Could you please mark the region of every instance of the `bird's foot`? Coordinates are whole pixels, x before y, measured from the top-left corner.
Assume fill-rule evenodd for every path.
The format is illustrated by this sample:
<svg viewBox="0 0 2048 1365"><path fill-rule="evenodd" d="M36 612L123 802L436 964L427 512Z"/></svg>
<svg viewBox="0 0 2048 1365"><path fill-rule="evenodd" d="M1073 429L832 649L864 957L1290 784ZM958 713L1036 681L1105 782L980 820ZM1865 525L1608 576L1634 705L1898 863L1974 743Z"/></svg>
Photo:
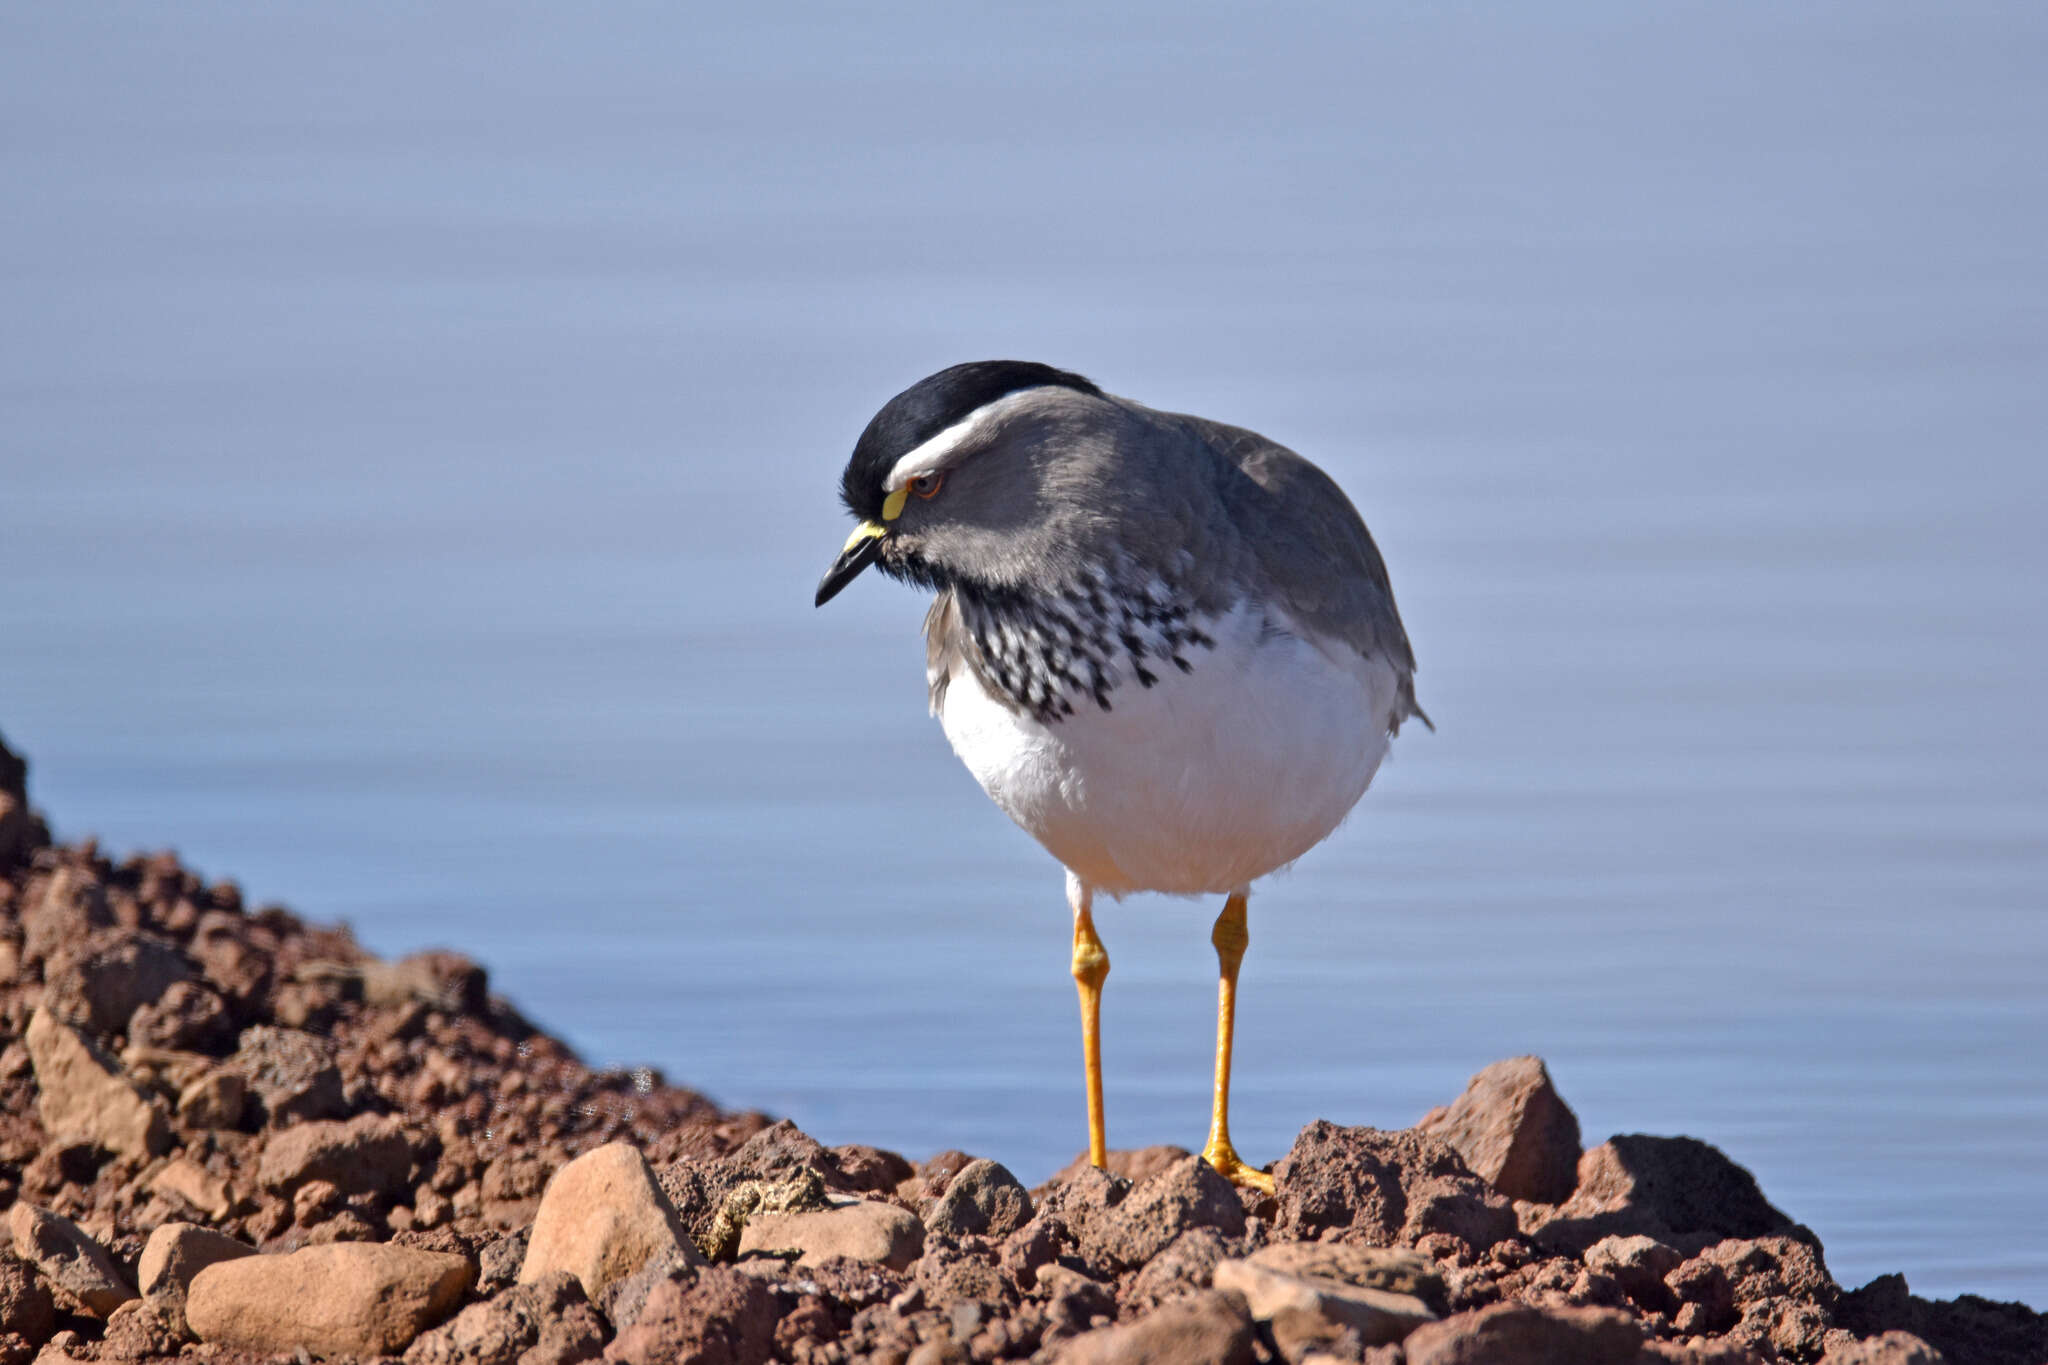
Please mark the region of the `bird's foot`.
<svg viewBox="0 0 2048 1365"><path fill-rule="evenodd" d="M1203 1159L1228 1181L1237 1186L1255 1188L1268 1195L1273 1195L1276 1190L1274 1176L1250 1166L1240 1159L1227 1139L1212 1139L1202 1153Z"/></svg>

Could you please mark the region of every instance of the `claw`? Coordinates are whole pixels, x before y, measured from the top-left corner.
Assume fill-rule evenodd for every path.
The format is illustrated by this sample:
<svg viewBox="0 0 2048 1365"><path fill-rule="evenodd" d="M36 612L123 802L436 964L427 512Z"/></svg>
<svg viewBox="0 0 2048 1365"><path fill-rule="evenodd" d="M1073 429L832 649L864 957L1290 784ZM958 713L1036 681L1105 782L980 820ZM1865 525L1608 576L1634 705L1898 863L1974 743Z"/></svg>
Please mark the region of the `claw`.
<svg viewBox="0 0 2048 1365"><path fill-rule="evenodd" d="M1276 1183L1273 1176L1243 1162L1229 1145L1213 1143L1201 1153L1204 1160L1233 1185L1257 1189L1268 1195L1276 1194Z"/></svg>

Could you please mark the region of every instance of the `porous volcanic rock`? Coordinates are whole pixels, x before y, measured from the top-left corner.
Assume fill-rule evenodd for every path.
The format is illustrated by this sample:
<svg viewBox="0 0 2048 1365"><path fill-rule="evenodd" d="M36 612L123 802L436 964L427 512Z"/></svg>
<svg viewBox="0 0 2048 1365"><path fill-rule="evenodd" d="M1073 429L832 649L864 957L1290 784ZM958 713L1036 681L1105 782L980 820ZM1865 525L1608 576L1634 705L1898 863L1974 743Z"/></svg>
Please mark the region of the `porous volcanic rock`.
<svg viewBox="0 0 2048 1365"><path fill-rule="evenodd" d="M1089 1262L1139 1269L1189 1229L1211 1227L1230 1239L1244 1234L1246 1213L1234 1187L1198 1156L1187 1156L1138 1182L1128 1194L1087 1222L1081 1236L1081 1252Z"/></svg>
<svg viewBox="0 0 2048 1365"><path fill-rule="evenodd" d="M33 1355L56 1331L55 1304L36 1268L6 1249L0 1249L0 1358L25 1353Z"/></svg>
<svg viewBox="0 0 2048 1365"><path fill-rule="evenodd" d="M1033 1216L1033 1203L1027 1190L1003 1165L986 1159L971 1162L950 1179L944 1193L934 1203L923 1219L928 1230L946 1236L980 1235L1000 1239L1023 1227Z"/></svg>
<svg viewBox="0 0 2048 1365"><path fill-rule="evenodd" d="M606 1349L604 1358L620 1365L670 1365L681 1360L707 1365L743 1365L767 1359L782 1311L776 1296L762 1279L728 1266L686 1267L656 1286L633 1324Z"/></svg>
<svg viewBox="0 0 2048 1365"><path fill-rule="evenodd" d="M1795 1224L1764 1197L1751 1173L1705 1142L1686 1137L1661 1137L1637 1134L1617 1136L1585 1153L1579 1164L1576 1190L1553 1214L1539 1215L1532 1228L1541 1243L1578 1253L1606 1236L1645 1235L1682 1248L1698 1248L1724 1238L1752 1238L1788 1231Z"/></svg>
<svg viewBox="0 0 2048 1365"><path fill-rule="evenodd" d="M557 1272L504 1290L487 1300L469 1305L450 1321L419 1336L405 1352L406 1365L572 1365L597 1358L606 1346L605 1321L588 1301L577 1278L566 1272Z"/></svg>
<svg viewBox="0 0 2048 1365"><path fill-rule="evenodd" d="M1345 1128L1319 1119L1306 1127L1274 1171L1278 1187L1279 1227L1297 1239L1351 1241L1384 1246L1413 1242L1434 1232L1456 1237L1476 1251L1516 1234L1515 1213L1509 1201L1472 1173L1449 1143L1411 1130L1391 1132L1368 1128Z"/></svg>

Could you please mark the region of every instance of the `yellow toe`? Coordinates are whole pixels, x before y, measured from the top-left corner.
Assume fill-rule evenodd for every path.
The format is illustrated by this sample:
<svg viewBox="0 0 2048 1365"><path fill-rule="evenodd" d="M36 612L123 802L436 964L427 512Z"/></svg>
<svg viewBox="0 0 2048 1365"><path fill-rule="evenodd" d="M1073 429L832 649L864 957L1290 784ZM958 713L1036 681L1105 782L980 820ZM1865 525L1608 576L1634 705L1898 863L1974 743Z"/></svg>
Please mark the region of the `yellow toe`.
<svg viewBox="0 0 2048 1365"><path fill-rule="evenodd" d="M1274 1176L1250 1166L1241 1160L1229 1143L1211 1143L1202 1154L1203 1158L1220 1174L1234 1185L1258 1189L1269 1196L1276 1193Z"/></svg>

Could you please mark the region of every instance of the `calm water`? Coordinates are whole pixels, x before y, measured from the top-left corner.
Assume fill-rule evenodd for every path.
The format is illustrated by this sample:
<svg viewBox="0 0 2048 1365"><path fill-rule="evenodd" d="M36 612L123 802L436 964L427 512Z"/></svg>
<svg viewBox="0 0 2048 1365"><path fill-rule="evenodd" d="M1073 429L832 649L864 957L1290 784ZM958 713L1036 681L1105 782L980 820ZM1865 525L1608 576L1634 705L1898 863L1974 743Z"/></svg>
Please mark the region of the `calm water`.
<svg viewBox="0 0 2048 1365"><path fill-rule="evenodd" d="M1405 1125L1495 1057L1541 1052L1589 1132L1690 1132L1724 1146L1825 1239L1837 1275L2048 1302L2048 883L2047 190L2048 19L2038 7L1609 8L1233 14L1178 5L684 17L667 7L13 7L0 16L0 721L62 833L183 853L392 953L446 942L485 959L502 988L597 1061L653 1063L726 1102L788 1113L825 1140L981 1151L1039 1178L1081 1145L1078 1049L1058 870L982 799L924 713L916 596L876 579L814 613L811 586L843 537L837 469L875 405L951 360L1015 354L1077 367L1121 393L1258 427L1322 461L1361 504L1391 564L1440 733L1405 735L1357 819L1254 901L1237 1090L1239 1147L1270 1160L1309 1118ZM1104 914L1111 1141L1199 1143L1207 1105L1214 906L1143 898Z"/></svg>

